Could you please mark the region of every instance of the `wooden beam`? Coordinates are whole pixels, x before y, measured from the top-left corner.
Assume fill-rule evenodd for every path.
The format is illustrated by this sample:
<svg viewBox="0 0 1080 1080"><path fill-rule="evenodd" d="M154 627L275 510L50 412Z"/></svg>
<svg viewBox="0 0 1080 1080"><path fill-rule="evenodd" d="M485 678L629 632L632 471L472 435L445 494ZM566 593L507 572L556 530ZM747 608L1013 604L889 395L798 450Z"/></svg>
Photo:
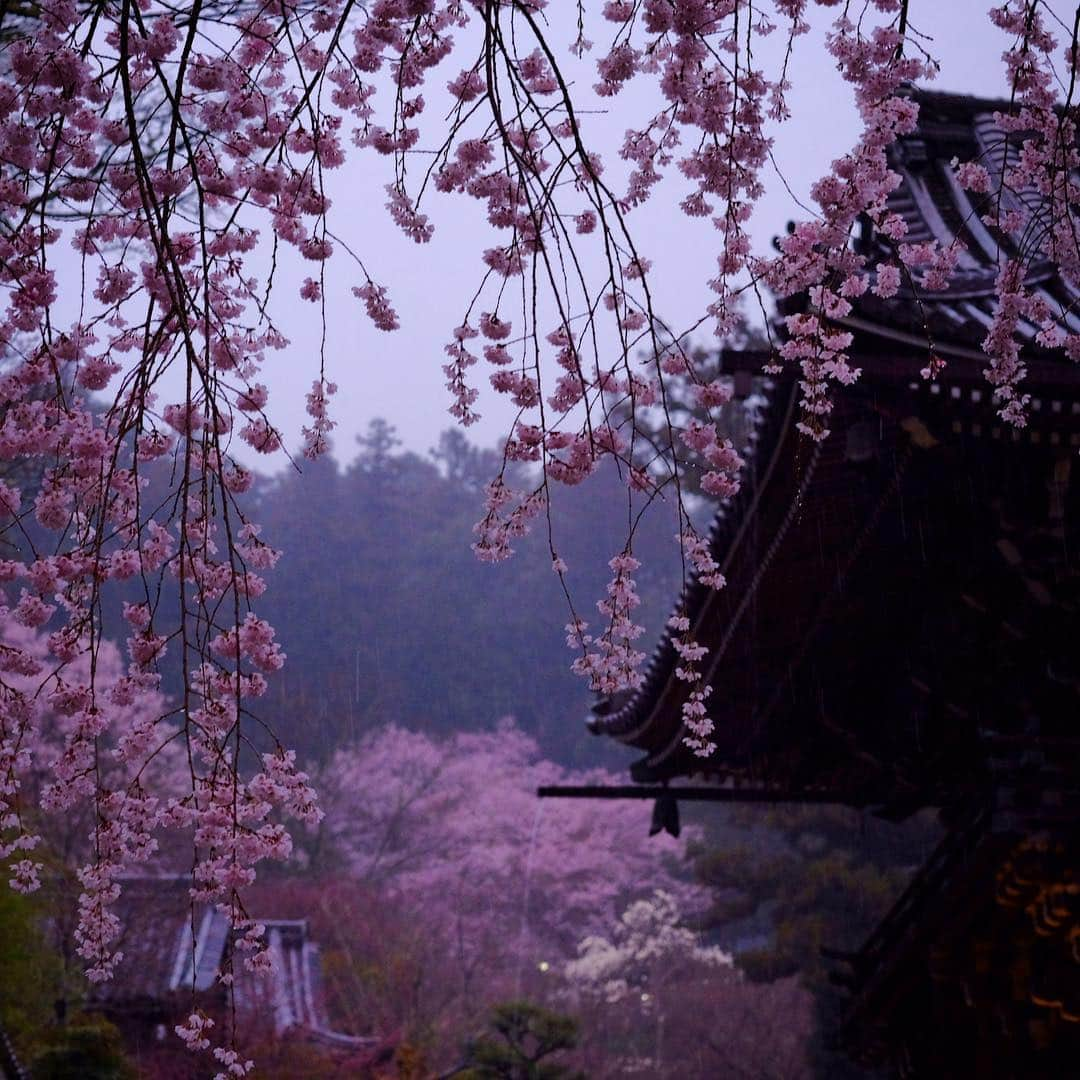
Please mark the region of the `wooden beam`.
<svg viewBox="0 0 1080 1080"><path fill-rule="evenodd" d="M551 785L538 787L537 794L540 798L642 799L673 798L677 800L737 803L807 803L854 806L866 806L870 800L863 794L816 790L793 790L762 788L743 788L696 786L632 785Z"/></svg>

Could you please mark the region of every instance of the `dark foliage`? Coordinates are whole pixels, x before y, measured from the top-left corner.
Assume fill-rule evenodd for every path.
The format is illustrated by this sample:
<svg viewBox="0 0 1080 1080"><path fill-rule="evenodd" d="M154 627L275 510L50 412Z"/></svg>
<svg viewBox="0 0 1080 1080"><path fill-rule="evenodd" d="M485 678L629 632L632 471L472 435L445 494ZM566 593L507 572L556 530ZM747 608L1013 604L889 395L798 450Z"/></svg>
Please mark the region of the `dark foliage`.
<svg viewBox="0 0 1080 1080"><path fill-rule="evenodd" d="M454 1074L462 1080L584 1080L584 1075L554 1061L544 1060L561 1051L574 1049L578 1042L578 1025L574 1019L542 1008L525 1001L514 1001L494 1007L490 1022L493 1035L485 1035L472 1040L466 1050L468 1066Z"/></svg>
<svg viewBox="0 0 1080 1080"><path fill-rule="evenodd" d="M99 1019L57 1028L53 1035L53 1044L39 1054L34 1060L31 1070L33 1080L135 1080L136 1073L125 1057L118 1030L111 1025Z"/></svg>
<svg viewBox="0 0 1080 1080"><path fill-rule="evenodd" d="M815 996L818 1020L812 1051L816 1075L833 1080L867 1076L830 1046L830 1039L844 1008L848 994L828 976L838 968L821 951L856 952L887 912L941 834L932 812L898 825L843 807L779 807L770 809L731 809L714 815L708 823L708 838L694 854L698 878L714 889L714 903L705 921L735 953L737 961L750 978L764 982L797 974Z"/></svg>

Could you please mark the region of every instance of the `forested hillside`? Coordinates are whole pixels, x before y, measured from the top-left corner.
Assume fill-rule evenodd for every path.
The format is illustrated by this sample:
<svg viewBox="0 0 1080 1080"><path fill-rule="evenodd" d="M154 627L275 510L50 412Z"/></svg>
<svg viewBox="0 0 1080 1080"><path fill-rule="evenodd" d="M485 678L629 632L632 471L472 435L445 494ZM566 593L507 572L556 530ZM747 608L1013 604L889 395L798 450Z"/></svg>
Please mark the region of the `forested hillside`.
<svg viewBox="0 0 1080 1080"><path fill-rule="evenodd" d="M383 722L399 722L437 734L491 726L498 717L513 713L523 729L538 738L546 754L565 763L612 761L612 748L584 732L583 721L591 700L586 683L568 670L573 659L561 628L570 615L551 562L544 522L517 544L516 556L496 566L480 563L470 549L473 523L482 515L483 485L498 471L498 457L469 446L457 432L447 432L427 458L400 451L390 427L375 423L355 462L343 470L326 458L261 485L253 512L269 542L285 551L259 610L275 625L288 662L261 705L263 715L286 744L296 746L301 755L320 760ZM603 470L578 488L558 491L557 551L568 565L574 604L585 619L599 620L595 607L611 577L607 561L626 533L626 482ZM645 633L640 646L649 651L681 585L675 518L661 513L647 516L635 534L634 553L643 563L638 576Z"/></svg>

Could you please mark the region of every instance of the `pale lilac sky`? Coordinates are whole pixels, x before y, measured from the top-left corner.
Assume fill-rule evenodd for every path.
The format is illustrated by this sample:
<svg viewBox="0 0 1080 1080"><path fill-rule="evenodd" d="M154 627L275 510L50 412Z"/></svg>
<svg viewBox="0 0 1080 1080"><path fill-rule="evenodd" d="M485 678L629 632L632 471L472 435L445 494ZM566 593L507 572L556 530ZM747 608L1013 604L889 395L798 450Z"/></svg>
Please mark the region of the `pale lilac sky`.
<svg viewBox="0 0 1080 1080"><path fill-rule="evenodd" d="M417 248L386 221L380 184L372 181L371 170L381 164L364 154L335 178L334 193L339 224L344 218L371 268L390 287L402 322L401 330L389 335L372 329L342 287L340 301L331 306L327 351L332 375L340 384L334 450L342 460L353 455L356 435L377 414L394 422L406 446L424 453L451 420L440 367L449 329L457 325L479 279L479 250L493 242L479 206L459 197L435 196L428 208L437 231L427 248ZM792 72L792 118L777 134L774 156L793 190L804 200L811 183L854 142L858 130L849 87L841 81L823 44L829 12L817 12L814 31L799 41ZM714 274L717 247L711 226L685 217L676 205L689 188L677 173L655 191L652 201L629 216L641 250L655 263L651 279L657 310L670 325L682 327L695 322L711 297L705 283ZM1006 93L1001 55L1005 40L986 20L987 0L913 0L912 25L932 38L927 47L943 66L935 87L995 97ZM626 127L657 108L643 79L607 103L608 115L590 115L586 131L612 171L620 166L616 151ZM763 252L790 219L801 215L771 169L766 194L755 214L755 246ZM503 434L512 414L487 391L487 372L475 367L483 420L468 430L472 439L490 446ZM290 371L273 385L306 385L307 356L315 341L294 333L296 358L279 363ZM301 412L279 392L275 416L294 432L302 421ZM547 9L554 28L562 9L571 25L576 5L567 0L554 0ZM592 65L604 39L596 27L597 50L585 62ZM707 343L712 333L703 329L699 336ZM1058 0L1059 13L1070 6ZM584 84L590 73L579 71Z"/></svg>
<svg viewBox="0 0 1080 1080"><path fill-rule="evenodd" d="M478 202L432 192L425 207L437 229L431 244L417 247L387 219L383 187L389 178L388 161L365 150L326 178L333 203L330 226L362 257L372 275L388 287L403 326L389 335L374 328L349 290L362 279L346 258L335 257L328 268L326 352L328 376L341 387L333 403L335 455L345 462L354 455L356 437L376 415L389 419L408 448L424 453L452 422L442 373L443 347L481 279L480 251L496 242ZM799 40L791 70L793 116L776 134L774 157L793 191L805 201L810 185L858 136L850 90L840 79L824 47L824 32L836 11L815 10L813 32ZM628 217L641 253L654 261L651 282L656 312L672 327L683 328L696 321L711 297L705 282L714 275L718 236L705 219L687 219L676 205L690 187L675 170L670 180L656 188L651 202ZM912 0L911 24L930 39L926 47L942 64L936 88L994 97L1006 93L1000 56L1006 40L987 21L988 0ZM317 371L321 332L316 307L294 299L301 280L315 269L311 263L279 267L277 314L292 347L271 357L264 378L273 394L267 411L294 449L300 444L304 394ZM659 106L645 79L639 79L620 95L602 102L608 113L587 116L585 139L602 154L611 178L621 175L617 150L625 130L655 112ZM771 169L752 225L756 248L763 253L788 220L803 216ZM467 432L474 441L491 447L504 433L513 413L490 391L484 364L473 369L483 420ZM594 17L591 33L598 45L582 66L567 55L566 72L585 92L578 101L598 104L591 91L596 55L602 55L606 24ZM573 0L551 0L548 10L552 41L571 40L577 5ZM436 91L464 65L463 53L438 68L426 93L429 125L442 114ZM236 441L234 447L245 462L268 472L285 467L284 455L263 458ZM775 71L784 36L779 32L755 58L767 71ZM1068 0L1056 0L1048 6L1059 15L1072 14ZM697 339L708 344L712 332L703 328ZM601 0L589 0L595 15Z"/></svg>

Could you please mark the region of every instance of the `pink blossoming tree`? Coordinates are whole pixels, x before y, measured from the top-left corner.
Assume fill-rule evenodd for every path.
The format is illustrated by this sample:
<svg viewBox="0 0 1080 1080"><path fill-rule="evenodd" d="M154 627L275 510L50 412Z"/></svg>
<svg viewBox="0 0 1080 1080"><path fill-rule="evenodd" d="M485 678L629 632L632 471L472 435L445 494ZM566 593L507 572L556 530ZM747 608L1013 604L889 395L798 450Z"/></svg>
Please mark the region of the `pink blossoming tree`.
<svg viewBox="0 0 1080 1080"><path fill-rule="evenodd" d="M439 738L390 726L341 751L316 779L327 818L304 849L310 854L305 883L323 942L329 995L343 1027L364 1032L400 1031L407 1041L423 1043L434 1068L450 1068L464 1039L479 1029L493 1004L524 997L582 1018L582 1050L590 1076L709 1075L736 1059L746 1076L802 1076L810 1000L789 981L759 986L743 979L728 953L707 944L687 925L707 902L707 893L680 873L685 841L647 836L649 807L637 802L536 801L538 785L614 782L605 770L571 771L540 757L536 743L508 720L494 731Z"/></svg>
<svg viewBox="0 0 1080 1080"><path fill-rule="evenodd" d="M494 476L474 547L481 558L498 561L549 506L555 485L580 483L607 456L626 464L628 536L593 628L571 605L568 633L578 668L598 690L632 687L639 681L632 521L662 493L689 563L716 588L724 582L680 502L679 461L686 447L709 461L708 489L726 495L738 488L739 457L711 423L665 432L666 472L635 470L634 406L664 403L668 378L699 380L701 405L721 408L726 388L701 378L652 303L648 260L633 234L633 212L670 172L682 211L699 221L719 263L707 316L722 334L735 323L738 299L764 286L780 297L806 293L810 307L790 317L774 363L800 371L805 434L822 440L836 388L857 378L838 319L866 289L887 298L904 282L935 290L947 282L959 249L906 242L904 224L885 204L898 179L886 162L888 145L914 128L918 106L900 89L935 70L910 28L908 0L772 0L597 0L595 62L582 7L527 0L314 0L197 0L179 8L152 0L42 0L0 6L0 350L0 458L12 468L0 482L3 619L44 634L48 658L11 643L0 656L0 848L20 889L35 886L34 835L26 826L22 778L31 767L34 701L62 687L75 757L56 773L49 798L59 810L92 805L92 856L83 868L81 948L92 979L109 978L116 927L110 912L122 870L164 826L194 830L193 895L225 908L256 966L265 962L258 927L247 918L242 894L262 860L289 854L285 819L318 820L315 796L287 748L255 753L258 699L285 659L256 608L277 555L239 501L253 480L236 448L272 455L284 446L261 370L269 353L285 349L279 262L306 267L298 298L320 313L332 258L354 279L355 299L380 330L398 326L390 292L326 195L323 178L353 155L386 158L393 179L379 195L396 224L419 245L432 237L431 193L481 202L492 230L477 252L477 286L448 334L443 374L457 420L473 423L483 382L517 408L504 459L535 463L535 486L520 492ZM1004 0L989 16L1004 33L1013 110L999 122L1023 140L1020 161L958 163L957 181L979 193L1035 188L1046 203L1045 228L1026 231L1010 210L989 211L989 222L1019 240L999 275L1000 304L985 341L987 376L1004 420L1025 423L1024 367L1013 331L1022 319L1039 327L1041 344L1080 356L1080 336L1061 329L1041 294L1025 286L1025 268L1043 259L1080 287L1074 105L1076 25L1058 26L1042 0ZM855 145L814 187L815 214L798 224L774 260L753 256L747 229L774 137L782 137L790 94L786 60L766 71L755 46L770 33L797 49L811 6L836 9L827 48L853 91L863 126ZM187 754L187 791L164 797L135 784L116 791L97 781L107 735L137 769L174 737L176 723ZM655 86L652 108L628 119L619 162L603 162L588 144L587 104L614 98L635 78ZM327 450L335 388L325 354L314 362L302 452L314 458ZM692 693L687 721L698 752L709 753L708 688L694 669L696 644L683 633L679 647ZM871 265L847 243L853 224L863 215L896 244L893 259ZM173 722L150 723L135 702L159 693L165 659L177 672ZM104 637L126 638L127 671L106 689L96 676ZM135 586L120 626L103 626L109 595ZM171 478L171 496L148 504L146 483L156 462ZM449 93L446 118L427 124L424 96ZM552 28L569 20L578 27L568 55ZM567 572L551 531L553 568L565 589ZM194 1022L184 1035L197 1048L207 1041ZM228 1074L245 1071L222 1050Z"/></svg>
<svg viewBox="0 0 1080 1080"><path fill-rule="evenodd" d="M329 964L331 993L345 1024L368 1026L379 1020L390 1030L438 1032L434 1043L447 1067L465 1035L482 1023L492 1004L522 996L550 1001L562 985L562 971L583 933L609 934L626 904L660 886L681 897L688 912L702 906L700 890L677 872L684 845L667 837L649 839L647 806L615 803L599 807L571 800L538 801L534 792L539 785L567 782L612 782L605 771L571 772L541 757L536 743L508 720L492 731L438 738L394 726L375 731L355 746L338 752L317 779L326 817L308 850L313 852L310 873L317 879L337 878L337 903L363 908L362 897L344 886L342 878L362 887L386 913L374 920L381 928L374 941L364 930L371 918L347 919L348 927L325 926L326 948L356 956L346 971ZM407 987L395 992L390 974L380 974L374 994L363 971L396 972L404 962L413 973ZM394 918L411 928L406 935L394 930Z"/></svg>
<svg viewBox="0 0 1080 1080"><path fill-rule="evenodd" d="M614 778L603 770L573 773L540 757L536 743L507 720L491 733L462 733L442 741L392 726L373 733L358 746L339 752L326 768L319 782L325 816L322 858L357 879L421 905L432 931L460 946L455 965L466 985L508 984L571 955L583 934L608 932L627 903L658 886L666 889L689 910L702 906L697 889L674 871L684 845L667 836L648 838L648 806L623 802L599 806L575 800L538 801L536 787L562 783L611 783Z"/></svg>

